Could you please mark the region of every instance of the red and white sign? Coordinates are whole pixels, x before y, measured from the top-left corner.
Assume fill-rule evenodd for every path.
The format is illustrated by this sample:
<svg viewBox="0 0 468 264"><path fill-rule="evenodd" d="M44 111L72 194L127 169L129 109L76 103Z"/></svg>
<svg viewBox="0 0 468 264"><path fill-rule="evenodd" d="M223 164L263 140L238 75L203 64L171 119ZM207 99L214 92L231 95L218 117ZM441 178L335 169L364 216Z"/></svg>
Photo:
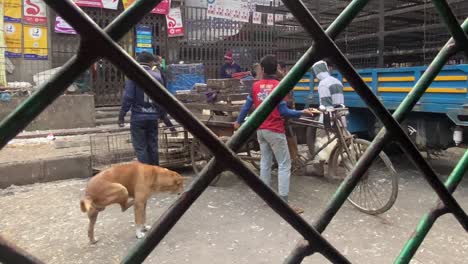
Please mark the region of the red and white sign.
<svg viewBox="0 0 468 264"><path fill-rule="evenodd" d="M260 12L253 12L253 16L252 21L254 24L261 24L262 22L262 13Z"/></svg>
<svg viewBox="0 0 468 264"><path fill-rule="evenodd" d="M183 36L184 34L184 30L181 12L180 7L175 7L177 8L170 8L169 14L166 17L168 32L168 37L174 37Z"/></svg>
<svg viewBox="0 0 468 264"><path fill-rule="evenodd" d="M42 25L46 25L47 23L46 4L41 0L24 0L23 11L24 9L24 19L25 23L30 24Z"/></svg>
<svg viewBox="0 0 468 264"><path fill-rule="evenodd" d="M64 19L59 16L57 16L55 22L55 31L56 33L67 34L77 34L73 27L68 24Z"/></svg>
<svg viewBox="0 0 468 264"><path fill-rule="evenodd" d="M171 1L172 0L163 0L150 12L154 14L159 14L168 15L170 11Z"/></svg>
<svg viewBox="0 0 468 264"><path fill-rule="evenodd" d="M73 0L78 6L87 7L97 8L101 8L108 9L117 10L119 2L119 0Z"/></svg>
<svg viewBox="0 0 468 264"><path fill-rule="evenodd" d="M78 6L85 7L102 8L102 1L100 0L73 0L74 3Z"/></svg>

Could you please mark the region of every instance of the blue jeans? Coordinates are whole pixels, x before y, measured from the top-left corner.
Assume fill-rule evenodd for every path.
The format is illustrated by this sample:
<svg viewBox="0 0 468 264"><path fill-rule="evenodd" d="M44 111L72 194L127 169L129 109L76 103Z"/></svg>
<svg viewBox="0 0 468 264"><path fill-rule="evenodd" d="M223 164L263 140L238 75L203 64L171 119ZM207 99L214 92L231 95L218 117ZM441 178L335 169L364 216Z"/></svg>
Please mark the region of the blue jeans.
<svg viewBox="0 0 468 264"><path fill-rule="evenodd" d="M273 162L273 154L278 164L278 192L280 196L288 196L291 170L291 161L285 133L278 133L268 130L262 129L257 131L257 136L260 146L261 156L260 173L260 177L263 182L269 186L271 186L271 170Z"/></svg>
<svg viewBox="0 0 468 264"><path fill-rule="evenodd" d="M132 144L134 148L137 158L139 162L151 165L159 165L158 140L158 124L157 120L145 120L141 121L132 121L130 125Z"/></svg>

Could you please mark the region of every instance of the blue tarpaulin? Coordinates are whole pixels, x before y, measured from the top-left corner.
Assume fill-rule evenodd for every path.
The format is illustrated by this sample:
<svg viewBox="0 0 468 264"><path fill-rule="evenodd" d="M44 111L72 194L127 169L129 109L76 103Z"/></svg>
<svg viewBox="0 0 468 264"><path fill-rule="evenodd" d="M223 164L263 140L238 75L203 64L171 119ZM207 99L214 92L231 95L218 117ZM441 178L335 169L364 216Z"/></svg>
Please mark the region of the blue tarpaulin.
<svg viewBox="0 0 468 264"><path fill-rule="evenodd" d="M167 70L167 85L170 92L174 94L180 90L190 90L197 83L205 83L205 73L203 64L199 63L200 64L174 64L168 65Z"/></svg>

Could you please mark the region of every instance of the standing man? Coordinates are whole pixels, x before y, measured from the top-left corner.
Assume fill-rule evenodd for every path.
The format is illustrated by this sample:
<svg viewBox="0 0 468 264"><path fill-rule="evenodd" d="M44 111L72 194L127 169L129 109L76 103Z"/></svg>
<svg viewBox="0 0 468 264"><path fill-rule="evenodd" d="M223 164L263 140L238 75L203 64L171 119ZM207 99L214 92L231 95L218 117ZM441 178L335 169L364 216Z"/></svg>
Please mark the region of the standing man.
<svg viewBox="0 0 468 264"><path fill-rule="evenodd" d="M165 74L165 70L163 66L163 59L160 55L156 55L155 58L155 63L153 67L152 66L152 70L160 74L163 82L162 83L165 87L167 86L167 82Z"/></svg>
<svg viewBox="0 0 468 264"><path fill-rule="evenodd" d="M163 66L164 61L162 57L163 56L157 55L155 57L155 62L153 68L152 66L152 71L156 72L155 73L160 75L162 82L163 86L167 89L167 79L165 70ZM165 115L162 119L162 120L166 127L169 127L171 132L176 132L176 129L170 119L169 115Z"/></svg>
<svg viewBox="0 0 468 264"><path fill-rule="evenodd" d="M277 79L281 80L282 79L285 77L288 72L287 66L285 62L284 61L280 61L279 63L278 61L277 74Z"/></svg>
<svg viewBox="0 0 468 264"><path fill-rule="evenodd" d="M227 79L232 78L232 74L235 73L241 72L241 68L233 59L233 55L232 51L228 51L224 56L225 63L224 64L221 68L220 71L220 78L225 79Z"/></svg>
<svg viewBox="0 0 468 264"><path fill-rule="evenodd" d="M122 101L122 105L119 116L118 122L121 127L124 125L124 118L127 112L131 109L131 119L130 126L132 142L137 158L139 162L151 165L159 165L158 142L158 120L165 118L166 114L164 109L157 104L153 102L135 82L131 80L126 80L124 94ZM163 82L160 74L152 70L155 62L155 58L151 53L143 52L137 56L137 60L144 69L155 79L162 84Z"/></svg>
<svg viewBox="0 0 468 264"><path fill-rule="evenodd" d="M267 118L261 125L257 131L257 136L260 146L261 156L260 177L263 182L271 187L271 169L274 155L278 163L278 192L280 197L286 202L288 202L289 189L291 169L291 160L285 133L284 120L285 117L298 118L303 115L314 116L313 112L309 110L296 111L288 108L284 100L278 106ZM280 83L276 78L277 64L276 56L268 55L263 57L260 64L263 72L263 79L254 83L251 94L247 98L245 103L234 126L237 129L244 120L248 112L253 105L256 109ZM298 208L294 208L297 213L302 213L304 209Z"/></svg>
<svg viewBox="0 0 468 264"><path fill-rule="evenodd" d="M263 79L263 74L262 69L260 63L254 63L252 69L253 69L252 72L253 73L252 76L256 79L254 80L259 80Z"/></svg>

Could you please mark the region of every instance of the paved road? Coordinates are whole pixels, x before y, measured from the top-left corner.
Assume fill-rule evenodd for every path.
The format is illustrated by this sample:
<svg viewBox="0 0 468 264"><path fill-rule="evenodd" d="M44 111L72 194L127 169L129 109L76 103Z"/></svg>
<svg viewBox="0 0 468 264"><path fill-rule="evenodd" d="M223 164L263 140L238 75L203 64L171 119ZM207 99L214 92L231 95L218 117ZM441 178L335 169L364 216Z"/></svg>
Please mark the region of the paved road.
<svg viewBox="0 0 468 264"><path fill-rule="evenodd" d="M281 263L293 248L300 236L233 175L226 175L220 182L220 187L210 187L193 206L148 259L145 263ZM92 246L87 244L86 230L88 221L85 215L80 212L78 202L86 182L82 180L65 181L11 188L0 191L0 234L15 242L47 263L117 263L135 243L132 209L122 214L117 206L111 206L99 216L96 233L101 242ZM420 218L434 203L435 196L418 172L403 158L396 157L393 161L401 177L399 197L394 207L386 213L376 217L360 213L348 204L342 208L325 233L325 237L354 263L392 263L415 227ZM416 256L412 263L465 263L468 258L468 235L449 214L438 221ZM336 184L312 177L293 177L290 198L292 202L305 208L304 218L312 223L336 188ZM155 220L177 197L168 195L157 195L150 200L148 206L148 219ZM434 162L434 166L445 178L453 165L453 154ZM456 193L457 200L468 210L468 182L466 178ZM311 256L303 263L328 263L321 256ZM187 176L192 172L186 171Z"/></svg>

